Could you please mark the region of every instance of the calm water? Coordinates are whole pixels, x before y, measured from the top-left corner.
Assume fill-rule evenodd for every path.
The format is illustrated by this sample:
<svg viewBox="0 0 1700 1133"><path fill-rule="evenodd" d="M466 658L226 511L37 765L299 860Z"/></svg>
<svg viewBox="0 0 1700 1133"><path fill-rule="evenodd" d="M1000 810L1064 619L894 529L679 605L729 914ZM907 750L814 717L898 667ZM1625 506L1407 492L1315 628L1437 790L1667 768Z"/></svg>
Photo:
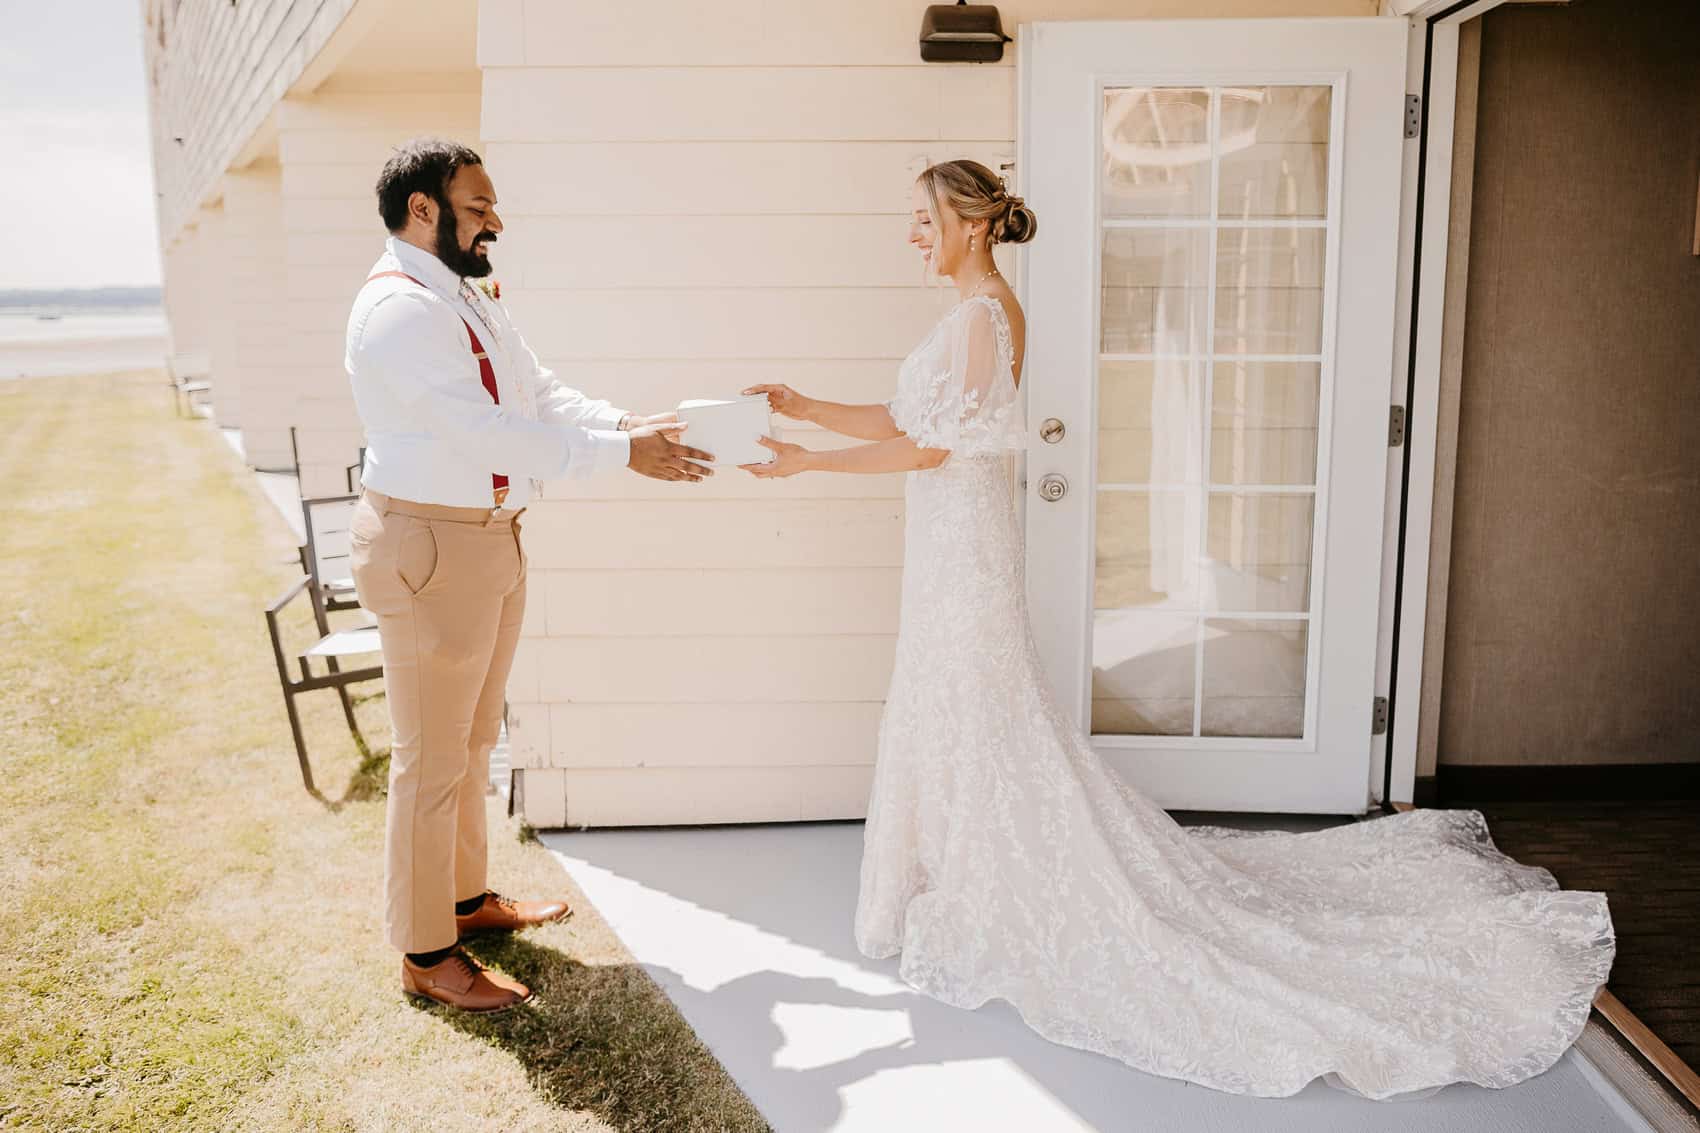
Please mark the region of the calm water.
<svg viewBox="0 0 1700 1133"><path fill-rule="evenodd" d="M163 367L167 349L167 329L162 310L152 308L66 313L60 318L42 318L39 312L27 309L0 310L0 379L59 376L117 370Z"/></svg>

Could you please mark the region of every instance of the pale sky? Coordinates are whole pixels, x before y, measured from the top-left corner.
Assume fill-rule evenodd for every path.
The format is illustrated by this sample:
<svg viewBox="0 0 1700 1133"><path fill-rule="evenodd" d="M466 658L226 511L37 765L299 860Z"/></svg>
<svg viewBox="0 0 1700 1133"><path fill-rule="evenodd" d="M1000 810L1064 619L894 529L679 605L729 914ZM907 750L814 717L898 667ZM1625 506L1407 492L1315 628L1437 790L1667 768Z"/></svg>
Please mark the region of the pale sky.
<svg viewBox="0 0 1700 1133"><path fill-rule="evenodd" d="M0 0L0 27L28 33L0 36L0 135L9 161L0 181L0 211L9 254L0 257L0 289L159 283L160 274L141 35L141 0Z"/></svg>

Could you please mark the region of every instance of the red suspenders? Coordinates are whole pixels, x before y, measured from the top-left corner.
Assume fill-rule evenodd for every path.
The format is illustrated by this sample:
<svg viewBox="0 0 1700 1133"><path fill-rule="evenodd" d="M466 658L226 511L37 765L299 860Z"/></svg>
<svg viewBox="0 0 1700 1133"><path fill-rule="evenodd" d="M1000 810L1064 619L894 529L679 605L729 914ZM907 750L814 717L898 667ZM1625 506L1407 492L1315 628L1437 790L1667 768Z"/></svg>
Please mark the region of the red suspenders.
<svg viewBox="0 0 1700 1133"><path fill-rule="evenodd" d="M500 405L500 400L493 365L470 323L461 316L469 335L471 351L478 362L482 384L494 403ZM491 474L493 497L496 507L502 506L508 493L509 477L499 474ZM409 274L401 271L383 271L370 276L366 282L388 277L405 278L423 288L425 284Z"/></svg>

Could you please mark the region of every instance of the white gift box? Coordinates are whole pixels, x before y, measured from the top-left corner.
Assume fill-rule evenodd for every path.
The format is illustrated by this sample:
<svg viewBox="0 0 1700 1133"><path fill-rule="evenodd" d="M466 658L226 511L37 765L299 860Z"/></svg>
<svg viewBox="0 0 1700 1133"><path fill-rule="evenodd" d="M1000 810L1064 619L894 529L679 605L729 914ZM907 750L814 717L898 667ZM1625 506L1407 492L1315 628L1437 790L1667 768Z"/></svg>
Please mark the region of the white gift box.
<svg viewBox="0 0 1700 1133"><path fill-rule="evenodd" d="M759 395L731 400L685 400L678 405L678 417L689 425L680 439L682 444L713 454L716 464L732 466L770 462L776 454L758 443L758 438L771 435L771 416L767 396Z"/></svg>

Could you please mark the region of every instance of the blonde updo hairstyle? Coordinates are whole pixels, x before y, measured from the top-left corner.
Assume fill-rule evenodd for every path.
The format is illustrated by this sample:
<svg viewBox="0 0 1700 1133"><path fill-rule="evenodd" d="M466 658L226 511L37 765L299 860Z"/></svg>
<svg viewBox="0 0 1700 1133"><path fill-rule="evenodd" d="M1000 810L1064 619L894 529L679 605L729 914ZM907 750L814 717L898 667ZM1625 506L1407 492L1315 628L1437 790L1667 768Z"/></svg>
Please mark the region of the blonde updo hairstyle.
<svg viewBox="0 0 1700 1133"><path fill-rule="evenodd" d="M1007 193L1000 178L989 168L973 160L959 159L930 165L917 178L925 190L936 222L943 206L966 221L988 220L988 237L991 244L1021 244L1033 239L1037 229L1036 217L1020 197Z"/></svg>

